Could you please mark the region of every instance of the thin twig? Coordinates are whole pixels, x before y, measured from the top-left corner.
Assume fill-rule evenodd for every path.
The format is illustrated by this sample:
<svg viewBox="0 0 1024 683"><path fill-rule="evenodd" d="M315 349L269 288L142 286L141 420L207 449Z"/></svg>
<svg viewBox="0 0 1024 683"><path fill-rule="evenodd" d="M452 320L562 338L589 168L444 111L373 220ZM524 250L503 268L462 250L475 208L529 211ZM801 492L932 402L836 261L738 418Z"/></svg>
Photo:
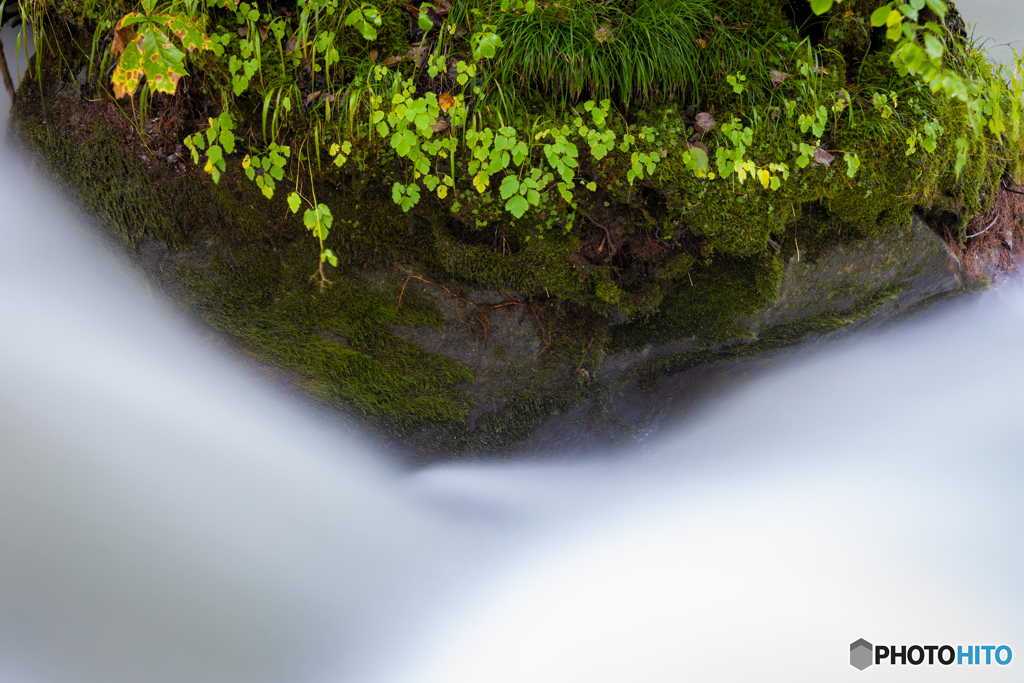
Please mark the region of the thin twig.
<svg viewBox="0 0 1024 683"><path fill-rule="evenodd" d="M1007 172L1002 179L1002 188L1007 191L1012 193L1024 195L1024 187L1020 186ZM1010 187L1007 183L1008 180L1015 187Z"/></svg>
<svg viewBox="0 0 1024 683"><path fill-rule="evenodd" d="M986 228L978 232L968 236L966 239L971 239L985 233L994 226L1001 216L1001 213L997 213L996 217L992 221Z"/></svg>
<svg viewBox="0 0 1024 683"><path fill-rule="evenodd" d="M428 284L440 287L456 299L463 299L452 292L442 285L437 284L418 276L413 275L409 275L404 283L396 307L396 311L400 308L405 289L410 279L416 279ZM475 307L478 308L475 304L467 299L466 301Z"/></svg>

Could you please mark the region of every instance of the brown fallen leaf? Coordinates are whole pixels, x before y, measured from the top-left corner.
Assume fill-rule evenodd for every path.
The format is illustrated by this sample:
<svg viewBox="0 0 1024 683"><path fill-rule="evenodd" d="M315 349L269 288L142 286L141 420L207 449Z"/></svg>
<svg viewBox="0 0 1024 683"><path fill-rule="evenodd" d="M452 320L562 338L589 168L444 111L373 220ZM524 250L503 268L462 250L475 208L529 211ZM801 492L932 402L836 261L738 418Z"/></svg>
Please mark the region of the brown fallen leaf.
<svg viewBox="0 0 1024 683"><path fill-rule="evenodd" d="M385 59L382 63L385 67L390 67L405 60L405 56L392 56Z"/></svg>
<svg viewBox="0 0 1024 683"><path fill-rule="evenodd" d="M305 102L308 107L317 97L323 94L323 91L319 90L310 93L307 97Z"/></svg>
<svg viewBox="0 0 1024 683"><path fill-rule="evenodd" d="M429 55L429 50L423 49L421 43L413 43L409 51L404 58L416 62L418 68L423 68Z"/></svg>
<svg viewBox="0 0 1024 683"><path fill-rule="evenodd" d="M266 41L268 34L268 28L262 24L257 26L261 41Z"/></svg>
<svg viewBox="0 0 1024 683"><path fill-rule="evenodd" d="M829 166L834 160L834 156L819 147L815 149L813 157L815 163L822 165Z"/></svg>
<svg viewBox="0 0 1024 683"><path fill-rule="evenodd" d="M612 38L612 29L605 26L601 26L596 30L595 35L595 40L599 43L604 43Z"/></svg>
<svg viewBox="0 0 1024 683"><path fill-rule="evenodd" d="M695 121L694 128L701 134L711 131L717 126L717 123L711 114L707 112L701 112L697 114Z"/></svg>
<svg viewBox="0 0 1024 683"><path fill-rule="evenodd" d="M242 26L238 28L237 32L239 36L244 38L247 37L248 33L248 27L246 26Z"/></svg>
<svg viewBox="0 0 1024 683"><path fill-rule="evenodd" d="M371 50L369 54L370 61L372 62L376 62L378 58L378 54L379 54L377 50Z"/></svg>
<svg viewBox="0 0 1024 683"><path fill-rule="evenodd" d="M416 7L410 4L406 3L402 3L402 5L411 15L414 19L418 18L420 10Z"/></svg>
<svg viewBox="0 0 1024 683"><path fill-rule="evenodd" d="M770 70L769 73L770 79L773 85L777 86L784 82L785 80L789 78L789 74L775 70Z"/></svg>
<svg viewBox="0 0 1024 683"><path fill-rule="evenodd" d="M699 141L691 142L687 142L688 148L697 148L703 150L706 154L710 152L709 151L706 145Z"/></svg>
<svg viewBox="0 0 1024 683"><path fill-rule="evenodd" d="M446 114L455 104L455 99L451 92L446 92L439 95L438 102L440 107Z"/></svg>
<svg viewBox="0 0 1024 683"><path fill-rule="evenodd" d="M442 116L438 116L435 124L431 127L434 132L441 132L449 128L449 124L447 120Z"/></svg>
<svg viewBox="0 0 1024 683"><path fill-rule="evenodd" d="M293 37L286 42L284 48L286 54L290 54L295 51L297 45L297 41L296 37Z"/></svg>

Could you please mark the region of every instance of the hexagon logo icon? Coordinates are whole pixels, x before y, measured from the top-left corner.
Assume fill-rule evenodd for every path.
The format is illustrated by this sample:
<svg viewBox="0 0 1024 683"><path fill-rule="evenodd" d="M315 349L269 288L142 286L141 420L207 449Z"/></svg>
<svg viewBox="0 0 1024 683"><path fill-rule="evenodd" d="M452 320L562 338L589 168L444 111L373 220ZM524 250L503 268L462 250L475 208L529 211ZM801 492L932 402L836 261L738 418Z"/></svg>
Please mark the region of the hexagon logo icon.
<svg viewBox="0 0 1024 683"><path fill-rule="evenodd" d="M850 664L859 670L863 670L872 665L873 661L873 645L864 639L860 639L850 644Z"/></svg>

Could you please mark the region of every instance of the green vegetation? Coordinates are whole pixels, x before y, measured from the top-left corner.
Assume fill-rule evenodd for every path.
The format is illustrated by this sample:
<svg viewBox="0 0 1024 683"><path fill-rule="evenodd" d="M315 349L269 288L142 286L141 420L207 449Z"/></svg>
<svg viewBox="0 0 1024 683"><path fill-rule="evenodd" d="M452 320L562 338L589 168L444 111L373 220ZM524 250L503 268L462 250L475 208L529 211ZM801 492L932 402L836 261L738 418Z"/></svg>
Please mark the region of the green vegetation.
<svg viewBox="0 0 1024 683"><path fill-rule="evenodd" d="M914 212L943 219L953 239L964 240L967 220L991 207L1004 176L1022 180L1023 63L997 68L957 29L942 0L792 0L432 0L295 0L244 2L237 0L21 0L20 14L34 25L41 57L34 64L39 96L19 98L27 122L23 128L73 184L91 188L90 204L135 242L144 232L181 247L205 232L229 245L216 270L185 269L189 297L215 325L310 378L320 395L407 430L443 424L455 441L478 443L461 426L471 408L457 388L473 374L453 361L418 352L392 332L396 325L430 324L430 303L399 310L354 274L370 266L416 272L460 290L502 291L530 310L562 388L542 400L511 392L506 413L476 422L514 425L494 432L523 434L536 411L580 400L574 370L598 369L603 354L693 336L713 355L723 342L751 336L741 320L774 301L798 224L803 248L874 235L907 223ZM41 113L54 103L43 84L70 81L87 109L73 140L51 140ZM148 158L171 159L159 172L99 150L122 144L89 117L102 110L129 126Z"/></svg>

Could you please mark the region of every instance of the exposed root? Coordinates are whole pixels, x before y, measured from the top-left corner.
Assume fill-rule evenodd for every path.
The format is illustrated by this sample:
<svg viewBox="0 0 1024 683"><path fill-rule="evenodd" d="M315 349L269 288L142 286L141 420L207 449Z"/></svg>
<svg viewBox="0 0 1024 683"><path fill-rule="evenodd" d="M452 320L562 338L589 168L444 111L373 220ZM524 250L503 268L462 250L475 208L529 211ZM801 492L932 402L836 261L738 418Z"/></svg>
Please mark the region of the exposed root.
<svg viewBox="0 0 1024 683"><path fill-rule="evenodd" d="M617 253L617 249L612 239L609 229L597 221L589 215L585 215L586 219L599 228L604 231L610 250L609 256L613 256Z"/></svg>
<svg viewBox="0 0 1024 683"><path fill-rule="evenodd" d="M468 331L474 335L479 334L485 347L489 340L490 316L492 312L514 306L527 306L527 303L515 299L511 301L495 304L478 304L452 291L444 286L415 275L408 275L401 290L396 306L396 310L400 309L406 288L410 280L415 279L432 286L441 288L457 301L456 312L460 322L466 325ZM460 304L473 309L472 313L468 318L463 319L458 307Z"/></svg>
<svg viewBox="0 0 1024 683"><path fill-rule="evenodd" d="M977 282L988 280L994 277L1019 275L1024 257L1024 194L1009 175L1004 175L993 207L987 214L975 217L967 226L967 236L962 243L947 234L946 239L954 256L960 261L968 279Z"/></svg>

